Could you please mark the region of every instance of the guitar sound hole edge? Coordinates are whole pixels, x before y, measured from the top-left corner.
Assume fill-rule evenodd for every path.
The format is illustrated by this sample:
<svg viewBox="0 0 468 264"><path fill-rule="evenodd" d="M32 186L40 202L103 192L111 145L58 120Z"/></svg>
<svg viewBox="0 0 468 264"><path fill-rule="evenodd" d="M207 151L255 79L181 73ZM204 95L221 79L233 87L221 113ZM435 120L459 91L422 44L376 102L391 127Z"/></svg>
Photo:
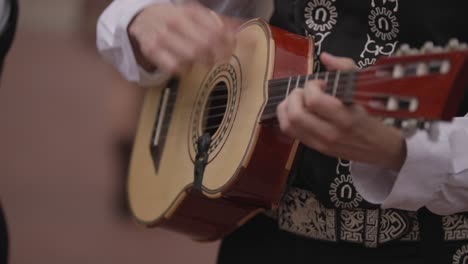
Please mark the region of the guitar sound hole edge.
<svg viewBox="0 0 468 264"><path fill-rule="evenodd" d="M213 138L220 127L225 117L228 105L229 94L229 90L227 85L225 81L220 81L215 85L208 98L202 120L201 126L202 134L207 133Z"/></svg>

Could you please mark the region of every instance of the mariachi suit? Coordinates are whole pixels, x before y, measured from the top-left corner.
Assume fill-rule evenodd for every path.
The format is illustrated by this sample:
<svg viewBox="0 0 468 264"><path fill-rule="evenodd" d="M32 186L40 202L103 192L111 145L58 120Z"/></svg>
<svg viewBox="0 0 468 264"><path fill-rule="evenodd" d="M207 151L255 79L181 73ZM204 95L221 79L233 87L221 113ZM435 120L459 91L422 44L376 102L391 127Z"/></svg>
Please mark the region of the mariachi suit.
<svg viewBox="0 0 468 264"><path fill-rule="evenodd" d="M263 216L258 217L226 238L221 245L218 264L235 263L414 263L465 263L468 259L468 217L465 213L439 217L423 208L416 212L389 209L383 210L377 205L366 202L356 190L349 170L351 162L323 155L304 146L297 157L292 183L279 208L270 219ZM464 42L468 42L468 22L463 21L463 10L457 15L453 8L457 4L455 0L437 1L362 0L357 1L341 0L276 0L271 24L295 33L314 37L316 45L316 56L324 51L340 56L352 58L360 69L370 66L381 56L388 56L396 52L401 44L405 43L413 47L420 47L429 39L437 45L445 45L452 37ZM459 115L466 115L468 103L466 99ZM324 70L317 58L315 70Z"/></svg>

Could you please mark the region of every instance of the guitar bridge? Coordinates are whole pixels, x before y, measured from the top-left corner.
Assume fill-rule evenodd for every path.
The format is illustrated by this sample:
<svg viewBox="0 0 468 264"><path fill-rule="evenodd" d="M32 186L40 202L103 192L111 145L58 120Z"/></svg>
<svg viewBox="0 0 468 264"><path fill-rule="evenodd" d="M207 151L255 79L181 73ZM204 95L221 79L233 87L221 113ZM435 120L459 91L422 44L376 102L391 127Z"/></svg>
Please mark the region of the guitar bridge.
<svg viewBox="0 0 468 264"><path fill-rule="evenodd" d="M159 106L154 125L153 134L152 139L150 145L150 150L152 157L155 169L157 171L159 166L161 157L164 147L167 135L169 128L169 124L172 113L174 109L174 103L177 95L176 90L176 85L171 81L167 88L164 89Z"/></svg>

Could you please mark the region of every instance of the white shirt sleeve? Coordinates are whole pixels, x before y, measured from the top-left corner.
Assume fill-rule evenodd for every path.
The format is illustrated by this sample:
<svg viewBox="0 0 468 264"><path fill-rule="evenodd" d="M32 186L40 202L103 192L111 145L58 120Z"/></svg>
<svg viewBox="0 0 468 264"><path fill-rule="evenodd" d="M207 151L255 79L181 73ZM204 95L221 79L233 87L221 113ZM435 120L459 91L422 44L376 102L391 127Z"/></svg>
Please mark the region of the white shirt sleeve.
<svg viewBox="0 0 468 264"><path fill-rule="evenodd" d="M170 0L114 0L105 10L101 15L98 21L97 28L97 47L104 60L110 63L129 81L138 83L143 86L148 85L152 85L160 83L166 80L165 76L158 72L151 74L145 71L137 64L129 38L127 29L130 22L141 10L150 5L158 3L170 3Z"/></svg>
<svg viewBox="0 0 468 264"><path fill-rule="evenodd" d="M161 84L170 77L158 71L150 74L137 64L128 35L127 29L130 22L140 11L151 4L162 3L172 3L177 4L188 1L186 0L114 0L105 10L99 18L97 26L97 47L103 58L110 63L129 81L135 82L143 86L147 86ZM223 14L231 16L252 17L262 17L268 20L273 12L273 0L254 1L250 0L200 0L201 3Z"/></svg>
<svg viewBox="0 0 468 264"><path fill-rule="evenodd" d="M436 142L430 141L425 132L420 132L406 140L407 146L407 158L399 173L386 170L367 164L359 163L351 163L351 173L356 188L366 201L376 204L381 204L382 208L392 208L415 211L424 206L436 214L445 215L459 212L468 211L468 116L454 119L452 123L446 123L440 124L440 133L439 138Z"/></svg>

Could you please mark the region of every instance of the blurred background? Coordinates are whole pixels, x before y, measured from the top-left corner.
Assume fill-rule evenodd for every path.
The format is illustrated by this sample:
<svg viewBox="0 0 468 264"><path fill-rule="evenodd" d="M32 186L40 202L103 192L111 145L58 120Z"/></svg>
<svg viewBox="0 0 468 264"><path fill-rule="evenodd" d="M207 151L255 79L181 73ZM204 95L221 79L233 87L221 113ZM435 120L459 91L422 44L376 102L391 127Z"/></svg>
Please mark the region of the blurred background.
<svg viewBox="0 0 468 264"><path fill-rule="evenodd" d="M20 16L19 27L13 47L6 61L0 92L0 194L7 219L10 235L11 264L36 263L194 263L215 263L218 243L197 243L179 235L160 229L145 230L132 223L125 202L126 169L129 152L143 93L142 89L126 82L109 66L100 59L95 47L95 29L98 16L111 0L20 0Z"/></svg>

